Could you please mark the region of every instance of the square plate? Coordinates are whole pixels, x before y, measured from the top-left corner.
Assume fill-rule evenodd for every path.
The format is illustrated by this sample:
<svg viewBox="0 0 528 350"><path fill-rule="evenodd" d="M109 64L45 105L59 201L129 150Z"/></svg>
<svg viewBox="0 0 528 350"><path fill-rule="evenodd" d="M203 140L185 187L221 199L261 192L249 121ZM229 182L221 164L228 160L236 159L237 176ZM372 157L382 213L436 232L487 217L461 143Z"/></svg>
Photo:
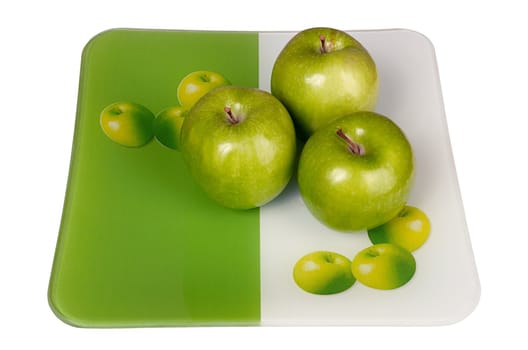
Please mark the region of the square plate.
<svg viewBox="0 0 528 350"><path fill-rule="evenodd" d="M401 288L387 291L369 288L357 282L349 290L333 295L315 295L304 292L293 282L292 269L297 259L313 250L331 250L352 258L361 250L371 245L366 232L341 233L330 230L314 219L303 204L294 179L278 198L259 209L240 211L224 208L211 201L194 182L182 160L180 152L169 148L154 140L142 147L125 147L110 140L101 129L100 112L111 103L124 101L142 104L155 114L179 103L176 94L179 81L189 73L199 70L220 72L235 85L257 87L269 91L272 66L280 51L295 32L212 32L117 29L100 33L85 46L82 58L77 117L67 191L49 290L50 305L58 317L69 324L84 327L123 327L215 325L433 325L453 323L467 316L478 304L480 288L462 205L448 134L434 49L429 40L419 33L405 30L350 31L369 51L377 65L380 83L380 96L376 111L389 117L399 125L408 137L415 155L416 176L409 203L427 213L432 227L429 240L413 253L417 266L415 276Z"/></svg>

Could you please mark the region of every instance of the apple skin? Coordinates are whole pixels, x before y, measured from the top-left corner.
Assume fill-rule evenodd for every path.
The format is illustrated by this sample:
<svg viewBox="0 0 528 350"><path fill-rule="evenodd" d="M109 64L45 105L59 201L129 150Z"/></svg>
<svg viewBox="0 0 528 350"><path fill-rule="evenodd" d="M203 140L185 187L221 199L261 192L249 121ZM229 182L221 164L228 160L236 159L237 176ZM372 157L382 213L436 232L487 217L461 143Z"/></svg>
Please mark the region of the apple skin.
<svg viewBox="0 0 528 350"><path fill-rule="evenodd" d="M192 107L202 96L217 87L223 86L232 84L222 74L215 72L202 70L190 73L182 79L177 89L177 98L181 105L188 108Z"/></svg>
<svg viewBox="0 0 528 350"><path fill-rule="evenodd" d="M371 112L357 112L332 122L314 133L306 143L300 157L298 171L298 184L301 195L307 207L314 216L325 225L335 230L347 232L369 229L381 225L396 216L405 205L412 185L414 174L414 159L410 143L399 127L387 117ZM360 146L364 154L353 154L347 142L337 134L337 130L342 130L349 138Z"/></svg>
<svg viewBox="0 0 528 350"><path fill-rule="evenodd" d="M304 256L296 262L293 271L293 276L294 280L299 287L305 291L310 293L323 295L334 294L341 292L351 287L356 280L352 273L350 260L346 257L337 253L326 251L316 251Z"/></svg>
<svg viewBox="0 0 528 350"><path fill-rule="evenodd" d="M338 118L357 111L373 111L377 102L379 90L378 76L375 63L366 49L356 40L345 32L330 28L311 28L298 33L287 43L278 56L274 64L271 77L271 91L288 109L301 136L306 139L317 129ZM322 44L320 36L324 36L326 52L321 52Z"/></svg>
<svg viewBox="0 0 528 350"><path fill-rule="evenodd" d="M148 143L153 137L153 124L155 117L153 113L146 107L136 103L130 102L117 102L111 104L104 108L100 116L100 124L103 131L111 140L121 145L128 147L140 147Z"/></svg>
<svg viewBox="0 0 528 350"><path fill-rule="evenodd" d="M400 246L388 243L374 245L359 252L354 258L351 263L351 270L356 279L361 283L372 288L384 290L388 290L398 288L407 283L414 275L416 268L416 262L412 254L408 251Z"/></svg>
<svg viewBox="0 0 528 350"><path fill-rule="evenodd" d="M406 249L411 252L419 248L424 244L428 237L430 232L430 221L425 213L416 207L410 206L405 206L398 214L398 215L386 223L372 229L368 231L369 238L373 244L384 243L391 243L396 244Z"/></svg>
<svg viewBox="0 0 528 350"><path fill-rule="evenodd" d="M184 119L189 111L187 108L180 106L173 106L165 109L158 113L154 122L154 134L157 140L162 144L167 147L175 150L179 149L180 132Z"/></svg>
<svg viewBox="0 0 528 350"><path fill-rule="evenodd" d="M213 90L199 100L185 119L182 127L180 144L183 157L196 181L212 199L224 206L236 209L248 209L262 206L280 194L289 182L295 166L296 146L296 137L293 123L286 109L277 99L267 92L258 89L233 86L224 86ZM229 120L229 116L225 108L230 108L232 115L238 120L235 124Z"/></svg>

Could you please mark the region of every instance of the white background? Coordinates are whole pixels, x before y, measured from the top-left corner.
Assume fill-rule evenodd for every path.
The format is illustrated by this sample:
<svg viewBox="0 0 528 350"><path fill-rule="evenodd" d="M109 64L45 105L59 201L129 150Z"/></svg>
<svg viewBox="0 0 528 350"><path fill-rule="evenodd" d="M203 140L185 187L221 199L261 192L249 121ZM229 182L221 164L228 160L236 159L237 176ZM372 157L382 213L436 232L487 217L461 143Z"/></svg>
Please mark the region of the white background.
<svg viewBox="0 0 528 350"><path fill-rule="evenodd" d="M213 348L228 349L267 348L325 349L336 347L348 348L435 349L474 347L526 348L527 278L528 260L525 247L528 243L526 217L528 139L526 135L528 112L525 106L528 76L525 14L520 1L458 1L450 6L447 2L405 1L262 1L257 3L250 1L118 1L62 2L40 1L3 2L0 6L0 161L0 349L34 348L77 349ZM481 303L468 318L454 325L438 327L354 327L194 328L91 330L73 328L62 323L51 312L47 304L46 292L66 186L75 115L80 56L84 44L96 33L114 27L231 30L298 30L321 25L345 29L409 28L425 34L435 45L452 145L470 233L482 287Z"/></svg>

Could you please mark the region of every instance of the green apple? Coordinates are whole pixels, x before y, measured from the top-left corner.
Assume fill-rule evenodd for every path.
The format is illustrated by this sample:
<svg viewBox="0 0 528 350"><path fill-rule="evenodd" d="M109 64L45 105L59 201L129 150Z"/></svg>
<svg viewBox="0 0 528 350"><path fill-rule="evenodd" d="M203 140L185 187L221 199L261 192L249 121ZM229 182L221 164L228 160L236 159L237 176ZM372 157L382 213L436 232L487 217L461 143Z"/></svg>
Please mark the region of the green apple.
<svg viewBox="0 0 528 350"><path fill-rule="evenodd" d="M430 222L426 214L418 208L411 206L405 206L395 217L386 223L372 229L368 231L368 236L373 244L382 243L391 243L396 244L412 252L422 246L429 236L430 230Z"/></svg>
<svg viewBox="0 0 528 350"><path fill-rule="evenodd" d="M131 147L139 147L144 145L150 141L153 137L153 124L155 117L149 109L139 104L131 102L116 102L104 108L100 116L100 124L104 133L113 141L124 146Z"/></svg>
<svg viewBox="0 0 528 350"><path fill-rule="evenodd" d="M412 254L408 251L400 246L388 243L374 245L359 252L354 258L351 263L351 270L356 279L361 283L372 288L386 290L398 288L407 283L414 275L416 268L416 263Z"/></svg>
<svg viewBox="0 0 528 350"><path fill-rule="evenodd" d="M185 117L189 111L187 108L180 106L173 106L165 109L158 113L154 122L154 133L157 140L162 144L170 148L175 150L179 149L180 132Z"/></svg>
<svg viewBox="0 0 528 350"><path fill-rule="evenodd" d="M217 87L228 85L231 83L221 74L216 72L201 70L203 71L196 71L189 74L182 79L177 89L177 98L182 106L190 108L204 95L208 92Z"/></svg>
<svg viewBox="0 0 528 350"><path fill-rule="evenodd" d="M301 195L307 207L316 218L329 227L339 231L354 231L376 227L395 217L405 205L412 185L414 170L413 154L410 143L400 128L387 117L371 112L357 112L334 121L315 132L306 143L301 154L298 171L298 184Z"/></svg>
<svg viewBox="0 0 528 350"><path fill-rule="evenodd" d="M271 91L288 109L301 135L306 138L319 128L338 118L357 111L370 111L374 110L378 97L378 77L375 63L367 50L355 39L345 32L330 28L311 28L298 33L287 43L278 56L274 64L271 77Z"/></svg>
<svg viewBox="0 0 528 350"><path fill-rule="evenodd" d="M299 287L307 292L315 294L333 294L341 292L351 287L356 280L353 275L351 269L351 261L346 257L337 253L326 251L317 251L306 255L299 259L295 265L293 271L293 276L294 280Z"/></svg>
<svg viewBox="0 0 528 350"><path fill-rule="evenodd" d="M185 119L182 127L180 144L183 157L196 181L212 199L227 207L238 209L247 209L261 206L273 199L284 189L291 177L295 166L296 138L293 123L286 109L277 99L267 92L253 88L225 86L213 90L199 100Z"/></svg>

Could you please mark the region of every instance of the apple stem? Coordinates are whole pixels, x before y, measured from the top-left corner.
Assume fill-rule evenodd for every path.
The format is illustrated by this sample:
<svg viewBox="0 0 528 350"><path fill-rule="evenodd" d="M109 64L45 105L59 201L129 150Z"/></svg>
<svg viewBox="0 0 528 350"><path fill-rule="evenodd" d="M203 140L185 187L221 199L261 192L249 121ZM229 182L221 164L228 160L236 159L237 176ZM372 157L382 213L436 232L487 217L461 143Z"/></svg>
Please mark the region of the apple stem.
<svg viewBox="0 0 528 350"><path fill-rule="evenodd" d="M326 48L326 39L324 35L320 35L319 37L321 44L320 52L322 53L326 53L328 52Z"/></svg>
<svg viewBox="0 0 528 350"><path fill-rule="evenodd" d="M349 151L353 153L354 154L359 155L361 156L365 154L365 151L361 144L356 143L349 138L343 131L342 129L338 129L336 133L339 137L345 141L348 147Z"/></svg>
<svg viewBox="0 0 528 350"><path fill-rule="evenodd" d="M231 108L226 106L225 108L224 106L224 111L225 111L227 115L227 119L231 124L235 124L239 123L239 119L233 114Z"/></svg>
<svg viewBox="0 0 528 350"><path fill-rule="evenodd" d="M408 213L407 209L405 206L400 212L398 215L400 217L405 217Z"/></svg>
<svg viewBox="0 0 528 350"><path fill-rule="evenodd" d="M330 253L328 253L324 255L324 260L329 263L334 263L334 259L335 260L332 254Z"/></svg>
<svg viewBox="0 0 528 350"><path fill-rule="evenodd" d="M368 255L373 258L375 258L379 256L380 254L376 251L374 249L370 249L367 251L367 255Z"/></svg>

